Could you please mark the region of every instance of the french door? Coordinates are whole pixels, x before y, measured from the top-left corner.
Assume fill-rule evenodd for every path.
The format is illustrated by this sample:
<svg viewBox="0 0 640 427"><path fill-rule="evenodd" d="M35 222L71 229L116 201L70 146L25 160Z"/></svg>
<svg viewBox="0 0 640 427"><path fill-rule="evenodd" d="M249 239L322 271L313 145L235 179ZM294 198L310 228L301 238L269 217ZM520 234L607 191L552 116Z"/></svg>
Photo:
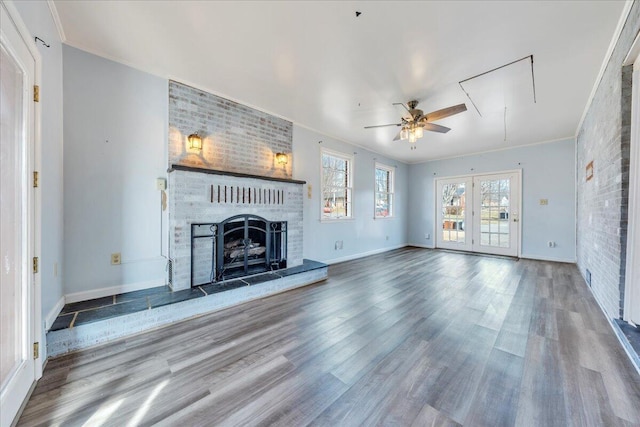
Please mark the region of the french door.
<svg viewBox="0 0 640 427"><path fill-rule="evenodd" d="M34 85L36 63L33 55L14 20L15 12L10 13L7 5L0 2L0 132L0 313L1 323L0 346L0 426L10 425L28 393L38 373L33 346L36 330L35 289L35 278L29 261L34 256L35 238L35 203L33 186L30 179L34 159L35 129L35 110L32 93Z"/></svg>
<svg viewBox="0 0 640 427"><path fill-rule="evenodd" d="M436 246L441 248L510 256L518 256L519 238L520 171L437 179L436 184L437 213L436 232Z"/></svg>

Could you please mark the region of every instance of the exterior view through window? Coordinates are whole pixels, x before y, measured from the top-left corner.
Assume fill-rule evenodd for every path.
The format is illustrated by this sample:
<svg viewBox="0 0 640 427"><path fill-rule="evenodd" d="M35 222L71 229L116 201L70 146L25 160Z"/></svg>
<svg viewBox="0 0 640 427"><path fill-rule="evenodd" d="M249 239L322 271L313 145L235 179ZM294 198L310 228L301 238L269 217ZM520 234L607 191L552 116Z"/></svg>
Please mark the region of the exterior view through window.
<svg viewBox="0 0 640 427"><path fill-rule="evenodd" d="M394 169L391 167L376 163L375 170L375 217L380 218L391 217L393 214L394 179Z"/></svg>
<svg viewBox="0 0 640 427"><path fill-rule="evenodd" d="M347 155L322 149L321 160L322 164L321 173L322 196L321 205L321 219L348 219L352 218L352 180L353 158Z"/></svg>
<svg viewBox="0 0 640 427"><path fill-rule="evenodd" d="M443 241L450 242L464 243L466 234L465 229L466 190L464 182L458 183L444 184L442 187L442 215Z"/></svg>

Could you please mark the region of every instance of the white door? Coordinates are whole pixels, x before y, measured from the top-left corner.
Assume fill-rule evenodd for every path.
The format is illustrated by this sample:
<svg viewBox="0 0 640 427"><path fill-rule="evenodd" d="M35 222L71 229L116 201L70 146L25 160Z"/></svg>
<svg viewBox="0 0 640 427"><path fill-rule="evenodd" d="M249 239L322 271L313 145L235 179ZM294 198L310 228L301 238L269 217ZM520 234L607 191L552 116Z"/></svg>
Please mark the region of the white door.
<svg viewBox="0 0 640 427"><path fill-rule="evenodd" d="M34 200L30 177L34 150L34 106L32 93L35 73L35 60L6 8L5 3L0 3L0 118L0 314L1 320L0 355L0 426L10 425L35 379L36 367L33 355L33 344L35 335L34 312L34 278L30 264L33 254L34 222L33 218Z"/></svg>
<svg viewBox="0 0 640 427"><path fill-rule="evenodd" d="M510 256L518 256L519 236L520 170L503 173L439 179L436 182L437 213L436 246L441 248Z"/></svg>
<svg viewBox="0 0 640 427"><path fill-rule="evenodd" d="M471 228L472 194L472 177L467 177L441 179L437 180L437 196L438 200L436 241L437 247L441 248L457 250L472 251L472 240L473 236L467 231Z"/></svg>
<svg viewBox="0 0 640 427"><path fill-rule="evenodd" d="M519 226L519 172L476 176L473 179L474 192L473 203L473 251L501 255L518 256Z"/></svg>

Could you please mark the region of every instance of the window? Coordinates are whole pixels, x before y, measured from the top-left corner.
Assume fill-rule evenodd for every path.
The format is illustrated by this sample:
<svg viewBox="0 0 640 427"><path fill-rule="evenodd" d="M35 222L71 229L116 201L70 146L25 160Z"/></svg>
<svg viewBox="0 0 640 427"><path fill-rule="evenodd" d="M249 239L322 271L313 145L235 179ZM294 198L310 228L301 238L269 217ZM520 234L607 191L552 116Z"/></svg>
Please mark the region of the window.
<svg viewBox="0 0 640 427"><path fill-rule="evenodd" d="M343 154L326 150L322 150L321 156L321 178L322 194L321 219L325 220L332 219L348 219L352 218L352 191L353 157Z"/></svg>
<svg viewBox="0 0 640 427"><path fill-rule="evenodd" d="M382 218L391 217L393 213L394 181L394 168L392 167L376 163L375 168L375 218Z"/></svg>

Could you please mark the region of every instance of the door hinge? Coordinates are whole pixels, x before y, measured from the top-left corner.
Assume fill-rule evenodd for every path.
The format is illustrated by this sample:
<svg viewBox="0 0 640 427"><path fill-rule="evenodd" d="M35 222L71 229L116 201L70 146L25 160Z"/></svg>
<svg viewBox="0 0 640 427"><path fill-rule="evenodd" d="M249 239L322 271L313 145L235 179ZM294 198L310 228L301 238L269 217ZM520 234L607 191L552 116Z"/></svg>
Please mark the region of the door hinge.
<svg viewBox="0 0 640 427"><path fill-rule="evenodd" d="M33 174L33 186L34 188L38 188L39 186L39 173L36 171L34 171Z"/></svg>
<svg viewBox="0 0 640 427"><path fill-rule="evenodd" d="M34 85L34 102L39 102L40 98L39 91L39 87L38 85Z"/></svg>
<svg viewBox="0 0 640 427"><path fill-rule="evenodd" d="M39 342L35 342L34 344L33 342L33 357L34 359L38 359L39 357Z"/></svg>
<svg viewBox="0 0 640 427"><path fill-rule="evenodd" d="M39 258L37 257L33 257L33 273L38 273L39 265Z"/></svg>

